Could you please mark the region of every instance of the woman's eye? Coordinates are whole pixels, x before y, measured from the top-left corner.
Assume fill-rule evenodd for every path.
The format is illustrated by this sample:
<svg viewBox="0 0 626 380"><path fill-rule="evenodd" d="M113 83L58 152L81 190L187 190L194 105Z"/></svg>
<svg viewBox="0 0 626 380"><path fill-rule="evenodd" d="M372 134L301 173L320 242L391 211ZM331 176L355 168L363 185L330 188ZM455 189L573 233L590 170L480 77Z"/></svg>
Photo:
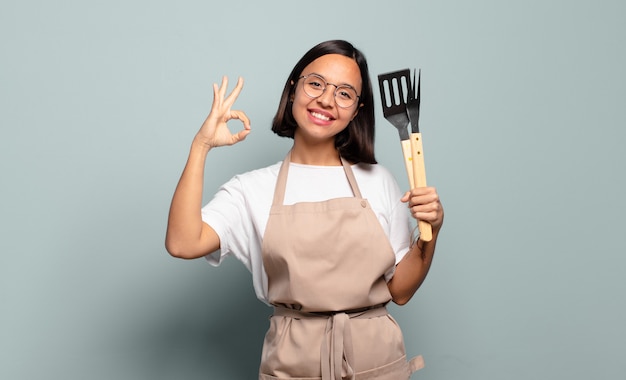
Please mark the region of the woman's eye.
<svg viewBox="0 0 626 380"><path fill-rule="evenodd" d="M341 89L343 90L338 91L338 94L340 97L348 100L353 99L353 95L350 91Z"/></svg>

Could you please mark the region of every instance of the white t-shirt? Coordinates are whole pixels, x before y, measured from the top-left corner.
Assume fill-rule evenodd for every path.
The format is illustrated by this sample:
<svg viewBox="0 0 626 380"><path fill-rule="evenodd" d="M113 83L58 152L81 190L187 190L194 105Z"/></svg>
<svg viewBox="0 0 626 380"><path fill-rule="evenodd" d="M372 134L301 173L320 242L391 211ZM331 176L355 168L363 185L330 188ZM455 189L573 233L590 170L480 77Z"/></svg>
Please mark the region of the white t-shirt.
<svg viewBox="0 0 626 380"><path fill-rule="evenodd" d="M263 237L273 199L275 186L281 162L273 165L235 176L218 190L213 199L202 208L202 219L215 230L220 239L220 249L205 257L214 266L220 265L222 258L232 255L241 261L252 273L254 290L258 298L267 303L267 277L263 266L261 250ZM396 256L397 264L410 248L410 221L407 206L400 201L402 194L395 180L389 171L380 165L358 164L351 166L362 196L367 199L388 238ZM290 163L285 193L284 205L288 205L300 202L315 202L341 197L349 197L353 194L342 166L315 166ZM394 267L388 269L386 275L388 281L393 275Z"/></svg>

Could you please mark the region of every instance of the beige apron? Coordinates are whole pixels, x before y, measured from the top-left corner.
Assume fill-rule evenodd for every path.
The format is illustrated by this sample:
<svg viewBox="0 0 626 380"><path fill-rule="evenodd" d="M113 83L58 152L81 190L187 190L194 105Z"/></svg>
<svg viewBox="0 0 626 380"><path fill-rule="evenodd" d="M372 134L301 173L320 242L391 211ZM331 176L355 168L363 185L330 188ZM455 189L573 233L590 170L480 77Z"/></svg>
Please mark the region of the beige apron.
<svg viewBox="0 0 626 380"><path fill-rule="evenodd" d="M395 264L395 256L386 235L367 201L361 195L350 166L342 158L342 164L355 197L338 198L320 202L304 202L291 205L283 205L290 158L289 153L281 165L272 206L263 241L263 260L268 279L269 301L276 307L264 342L259 380L294 379L306 380L313 379L329 380L356 379L400 380L409 378L411 373L423 366L422 357L417 357L407 362L402 334L399 327L384 306L391 298L384 276L385 272Z"/></svg>

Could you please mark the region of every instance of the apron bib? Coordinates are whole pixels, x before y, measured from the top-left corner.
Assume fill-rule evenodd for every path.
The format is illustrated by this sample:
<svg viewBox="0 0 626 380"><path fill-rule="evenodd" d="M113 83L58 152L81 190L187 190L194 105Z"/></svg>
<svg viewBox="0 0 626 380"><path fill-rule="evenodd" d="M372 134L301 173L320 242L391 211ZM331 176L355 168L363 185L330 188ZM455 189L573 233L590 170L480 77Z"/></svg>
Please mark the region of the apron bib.
<svg viewBox="0 0 626 380"><path fill-rule="evenodd" d="M385 233L366 199L362 197L350 166L342 159L342 165L355 197L338 198L320 202L304 202L291 205L283 205L290 160L290 152L280 167L273 202L263 240L262 251L264 267L268 277L269 302L276 307L264 342L259 380L298 379L302 380L317 379L322 380L365 379L394 380L409 379L411 373L423 366L422 357L417 357L407 362L402 334L399 327L383 306L392 299L383 274L395 264L395 256Z"/></svg>

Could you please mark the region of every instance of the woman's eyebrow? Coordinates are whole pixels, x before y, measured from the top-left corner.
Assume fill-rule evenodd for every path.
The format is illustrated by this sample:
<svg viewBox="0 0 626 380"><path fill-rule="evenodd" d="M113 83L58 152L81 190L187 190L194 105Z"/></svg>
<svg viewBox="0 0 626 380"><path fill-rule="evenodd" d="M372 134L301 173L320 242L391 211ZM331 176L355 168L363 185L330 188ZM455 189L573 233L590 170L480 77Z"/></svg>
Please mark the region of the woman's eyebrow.
<svg viewBox="0 0 626 380"><path fill-rule="evenodd" d="M325 81L328 83L331 83L327 80L325 76L316 72L311 72L307 74L302 74L305 75L310 75L314 74L320 77ZM341 83L336 83L338 85L341 86L347 86L351 88L355 89L357 88L353 85L349 83L345 82ZM335 84L335 83L333 83L331 84Z"/></svg>

